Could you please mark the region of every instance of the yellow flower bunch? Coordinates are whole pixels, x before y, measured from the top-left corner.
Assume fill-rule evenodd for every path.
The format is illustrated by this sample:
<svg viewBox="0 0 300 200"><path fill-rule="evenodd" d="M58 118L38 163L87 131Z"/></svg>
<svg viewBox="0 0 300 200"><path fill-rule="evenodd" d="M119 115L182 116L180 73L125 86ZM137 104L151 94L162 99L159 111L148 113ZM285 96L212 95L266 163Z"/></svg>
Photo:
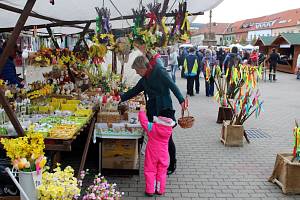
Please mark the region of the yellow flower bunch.
<svg viewBox="0 0 300 200"><path fill-rule="evenodd" d="M54 173L50 173L46 170L42 175L42 185L41 185L37 188L38 192L38 198L44 200L60 200L62 199L67 200L71 200L79 196L80 194L80 188L78 187L78 183L76 178L74 176L74 171L72 167L68 166L63 170L62 171L60 167L59 164L55 170L54 168Z"/></svg>
<svg viewBox="0 0 300 200"><path fill-rule="evenodd" d="M19 170L24 170L29 169L33 171L36 170L43 168L46 162L46 158L44 156L44 147L45 149L44 139L42 134L30 134L26 136L13 139L2 138L0 142L3 144L5 150L7 155L11 160L14 167L15 168Z"/></svg>

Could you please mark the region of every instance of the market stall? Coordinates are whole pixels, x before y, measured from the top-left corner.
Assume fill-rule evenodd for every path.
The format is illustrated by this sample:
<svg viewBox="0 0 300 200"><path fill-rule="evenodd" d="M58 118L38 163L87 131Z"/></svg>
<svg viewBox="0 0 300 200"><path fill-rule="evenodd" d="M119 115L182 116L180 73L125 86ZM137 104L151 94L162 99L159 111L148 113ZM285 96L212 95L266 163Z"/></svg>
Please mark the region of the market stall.
<svg viewBox="0 0 300 200"><path fill-rule="evenodd" d="M255 43L254 46L258 46L259 48L259 52L264 54L266 55L270 54L272 47L273 49L272 43L275 39L277 37L273 36L262 36L258 38Z"/></svg>
<svg viewBox="0 0 300 200"><path fill-rule="evenodd" d="M296 71L296 67L298 55L300 54L300 33L283 33L276 37L276 39L272 42L272 46L276 47L277 51L280 55L280 60L278 64L278 71L288 72L289 73L295 73Z"/></svg>
<svg viewBox="0 0 300 200"><path fill-rule="evenodd" d="M124 65L128 60L130 51L133 47L133 42L137 39L142 39L146 44L147 48L151 49L155 47L165 47L170 44L187 41L190 33L188 16L202 14L204 10L212 9L223 0L207 1L201 1L201 11L191 5L200 3L196 1L182 2L178 4L178 10L167 13L169 1L157 2L144 2L140 1L120 2L117 6L111 1L102 3L99 8L98 1L92 0L81 2L69 0L67 4L57 1L44 1L28 0L12 1L8 0L0 4L0 8L6 10L0 14L1 24L0 32L13 31L0 58L0 71L1 71L22 30L32 30L34 37L38 30L47 31L54 47L53 49L42 47L28 59L38 66L53 66L52 71L44 75L45 80L38 84L34 83L28 88L26 84L24 89L14 91L9 85L0 88L0 102L9 119L3 120L1 134L5 137L17 137L17 140L2 140L7 152L12 149L7 144L13 141L22 141L21 136L32 138L39 137L39 141L45 141L45 150L62 151L72 151L71 144L87 127L87 137L78 176L81 176L93 132L95 138L101 139L100 154L102 158L102 150L106 155L113 152L108 149L104 151L106 139L128 139L133 141L126 143L121 142L121 147L129 147L128 152L132 152L131 156L135 159L135 155L140 153L140 144L138 140L142 138L142 133L135 117L129 117L130 113L116 113L116 108L120 92L126 91L128 87L122 81ZM62 50L55 39L56 27L69 26L73 28L66 28L68 34L76 29L81 32L78 41L72 51L66 48ZM28 157L25 165L33 164L37 171L41 168L38 164L41 160L35 161L36 155L30 157L32 148L28 147ZM115 37L113 28L125 28L129 26L133 26L120 34L125 37ZM112 51L112 57L105 71L103 67L104 59L108 51ZM138 103L142 102L138 99L127 106L132 110L138 110ZM86 45L85 36L90 32L95 32L91 37L92 44ZM171 17L175 20L170 30L166 25L167 17ZM121 63L122 67L121 74L117 74L117 58ZM74 171L67 170L68 177L73 180ZM15 155L12 160L16 159L22 165L24 160ZM39 155L43 156L44 146L41 142ZM39 195L49 195L46 188ZM76 5L76 9L65 9L70 5ZM85 12L89 8L93 11L95 7L97 12ZM103 124L97 124L95 133L94 126L96 121ZM35 188L26 192L35 193ZM133 9L131 5L136 5L138 9ZM96 109L99 104L100 110L99 114ZM119 26L114 21L120 20ZM14 127L16 134L11 131ZM27 195L22 192L21 197ZM175 2L169 10L173 9ZM142 3L148 4L146 8ZM103 163L101 159L100 170ZM72 99L66 98L72 95ZM9 11L14 14L8 15ZM13 23L18 19L17 24ZM84 98L85 93L88 98ZM34 99L38 100L34 104Z"/></svg>

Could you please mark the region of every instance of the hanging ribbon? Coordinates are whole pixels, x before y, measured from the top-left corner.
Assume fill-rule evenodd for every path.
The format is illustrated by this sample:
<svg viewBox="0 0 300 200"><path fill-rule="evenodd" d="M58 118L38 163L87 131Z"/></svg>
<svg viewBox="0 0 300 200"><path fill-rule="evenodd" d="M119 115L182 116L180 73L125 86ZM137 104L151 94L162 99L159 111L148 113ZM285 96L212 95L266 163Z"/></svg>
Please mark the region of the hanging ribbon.
<svg viewBox="0 0 300 200"><path fill-rule="evenodd" d="M166 23L166 19L168 19L164 16L161 21L162 26L163 30L163 32L167 35L169 31L165 23Z"/></svg>
<svg viewBox="0 0 300 200"><path fill-rule="evenodd" d="M96 33L100 33L101 31L101 27L100 18L98 15L96 18Z"/></svg>
<svg viewBox="0 0 300 200"><path fill-rule="evenodd" d="M181 26L181 30L185 30L184 29L186 26L186 31L189 31L190 29L190 23L188 19L188 12L186 12L185 15L183 22Z"/></svg>

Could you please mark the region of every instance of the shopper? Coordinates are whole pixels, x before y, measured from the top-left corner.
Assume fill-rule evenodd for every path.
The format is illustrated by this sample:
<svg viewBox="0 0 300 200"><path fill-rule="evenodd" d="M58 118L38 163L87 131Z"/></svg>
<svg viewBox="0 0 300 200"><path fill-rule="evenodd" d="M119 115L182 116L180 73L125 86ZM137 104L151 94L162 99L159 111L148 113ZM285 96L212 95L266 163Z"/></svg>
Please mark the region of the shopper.
<svg viewBox="0 0 300 200"><path fill-rule="evenodd" d="M297 73L296 71L297 75L297 79L300 79L300 54L299 52L297 59L297 65L296 63Z"/></svg>
<svg viewBox="0 0 300 200"><path fill-rule="evenodd" d="M18 50L18 49L17 45L15 45L12 52L10 53L9 57L6 62L1 72L0 77L2 79L6 81L10 84L16 85L19 87L23 87L23 85L21 82L22 80L17 76L15 63L14 62L14 58L16 57ZM3 52L3 51L6 46L6 42L4 42L2 48L0 48L0 57Z"/></svg>
<svg viewBox="0 0 300 200"><path fill-rule="evenodd" d="M258 55L256 50L253 50L250 56L251 65L256 66L257 66L258 62Z"/></svg>
<svg viewBox="0 0 300 200"><path fill-rule="evenodd" d="M235 45L231 50L231 53L227 54L226 58L225 58L223 66L224 66L224 73L225 71L227 78L226 76L227 88L227 93L230 97L234 97L232 96L233 94L235 89L235 85L233 81L233 83L230 83L232 70L235 67L239 66L239 64L243 61L238 53L238 49Z"/></svg>
<svg viewBox="0 0 300 200"><path fill-rule="evenodd" d="M201 69L200 64L203 58L203 53L199 50L197 50L196 53L198 65L198 68L197 73L195 79L195 86L196 94L199 94L200 90L200 77Z"/></svg>
<svg viewBox="0 0 300 200"><path fill-rule="evenodd" d="M185 102L183 97L180 91L166 71L163 67L162 61L156 53L149 61L145 56L138 56L134 61L131 67L137 71L135 72L142 77L134 87L125 93L121 95L121 102L127 101L142 92L144 92L146 102L147 116L149 121L152 122L153 120L153 116L163 115L176 121L175 116L175 110L173 110L172 101L170 91L171 90L180 103L182 109L185 110L186 108ZM169 140L169 148L170 164L168 170L168 174L172 174L176 169L176 150L175 145L171 136ZM151 52L146 52L146 54L150 57ZM138 49L144 50L143 45Z"/></svg>
<svg viewBox="0 0 300 200"><path fill-rule="evenodd" d="M222 66L223 63L225 59L226 53L221 47L217 53L217 60L220 66Z"/></svg>
<svg viewBox="0 0 300 200"><path fill-rule="evenodd" d="M217 64L215 57L213 57L212 52L210 49L208 49L205 51L205 55L203 59L201 64L203 69L205 79L205 83L206 95L207 97L212 96L214 96L214 82L215 68Z"/></svg>
<svg viewBox="0 0 300 200"><path fill-rule="evenodd" d="M195 54L195 50L192 46L189 50L189 55L185 58L184 63L184 73L186 77L187 81L187 95L194 96L194 84L195 78L197 75L199 66L198 65L198 59L196 55Z"/></svg>
<svg viewBox="0 0 300 200"><path fill-rule="evenodd" d="M273 47L272 52L267 60L270 64L269 80L272 81L272 77L273 75L273 79L274 81L278 80L276 78L276 71L277 65L280 60L280 57L278 53L277 54L275 47L274 49ZM272 72L273 70L273 74Z"/></svg>
<svg viewBox="0 0 300 200"><path fill-rule="evenodd" d="M168 143L169 139L172 134L172 128L176 123L170 118L165 117L161 116L158 117L154 116L153 118L153 122L149 122L143 107L139 113L139 120L148 137L148 140L145 153L144 169L145 183L146 184L145 189L145 194L148 196L153 196L155 192L155 194L161 195L165 193L167 170L169 162L168 153Z"/></svg>
<svg viewBox="0 0 300 200"><path fill-rule="evenodd" d="M228 73L230 77L232 67L237 66L242 62L242 60L239 54L238 53L238 49L235 45L233 48L232 46L231 53L228 53L225 58L223 65L224 70L224 74L225 72L226 74L228 69Z"/></svg>
<svg viewBox="0 0 300 200"><path fill-rule="evenodd" d="M171 47L170 52L169 63L171 67L171 72L173 81L176 82L176 73L178 66L178 55L174 47Z"/></svg>

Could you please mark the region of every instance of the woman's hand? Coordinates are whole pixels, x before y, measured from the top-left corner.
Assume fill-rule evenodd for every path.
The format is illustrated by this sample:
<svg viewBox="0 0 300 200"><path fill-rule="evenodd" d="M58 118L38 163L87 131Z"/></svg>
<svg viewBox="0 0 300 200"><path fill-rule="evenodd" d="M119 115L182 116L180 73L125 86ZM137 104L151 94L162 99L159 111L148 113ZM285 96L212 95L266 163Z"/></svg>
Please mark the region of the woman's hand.
<svg viewBox="0 0 300 200"><path fill-rule="evenodd" d="M182 102L181 105L182 110L186 110L188 106L187 101L187 99L184 99L186 100Z"/></svg>

